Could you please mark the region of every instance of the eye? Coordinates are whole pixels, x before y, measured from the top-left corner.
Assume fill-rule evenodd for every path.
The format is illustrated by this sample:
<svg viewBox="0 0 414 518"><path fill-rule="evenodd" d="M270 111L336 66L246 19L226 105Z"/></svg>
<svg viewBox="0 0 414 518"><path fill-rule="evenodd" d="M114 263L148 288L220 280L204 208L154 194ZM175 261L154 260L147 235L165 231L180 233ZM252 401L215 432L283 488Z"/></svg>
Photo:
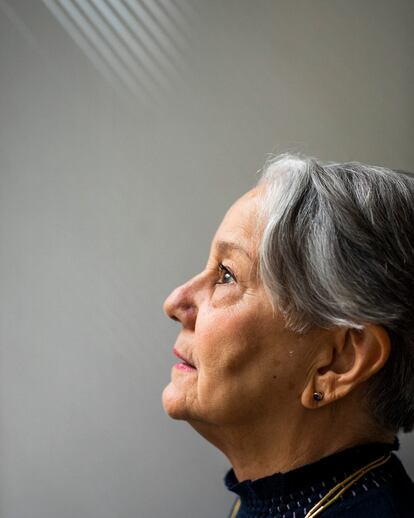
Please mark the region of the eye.
<svg viewBox="0 0 414 518"><path fill-rule="evenodd" d="M221 281L217 282L217 284L231 284L232 282L236 282L236 279L232 272L226 267L221 263L219 263L218 267L220 274Z"/></svg>

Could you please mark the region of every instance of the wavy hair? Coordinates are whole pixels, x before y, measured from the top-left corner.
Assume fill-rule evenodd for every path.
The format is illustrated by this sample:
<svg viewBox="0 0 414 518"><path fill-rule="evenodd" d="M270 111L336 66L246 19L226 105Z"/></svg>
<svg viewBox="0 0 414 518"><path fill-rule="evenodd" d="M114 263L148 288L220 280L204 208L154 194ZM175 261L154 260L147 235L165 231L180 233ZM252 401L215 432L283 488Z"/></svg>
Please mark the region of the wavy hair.
<svg viewBox="0 0 414 518"><path fill-rule="evenodd" d="M283 154L271 159L266 163L258 184L265 186L260 213L264 228L259 255L259 271L274 307L283 314L288 328L301 334L316 326L327 328L339 326L361 329L368 323L380 324L388 331L391 342L391 353L385 367L369 380L367 394L368 407L379 426L395 433L399 430L410 431L414 425L414 177L409 173L354 162L344 163L322 163L313 158L301 155Z"/></svg>

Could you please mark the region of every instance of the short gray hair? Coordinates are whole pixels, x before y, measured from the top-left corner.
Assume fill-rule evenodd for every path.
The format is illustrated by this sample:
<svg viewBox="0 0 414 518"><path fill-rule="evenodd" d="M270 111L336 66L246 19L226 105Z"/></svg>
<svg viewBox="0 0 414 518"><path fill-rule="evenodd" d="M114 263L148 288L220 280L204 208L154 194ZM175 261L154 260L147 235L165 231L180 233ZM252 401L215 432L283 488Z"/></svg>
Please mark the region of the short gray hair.
<svg viewBox="0 0 414 518"><path fill-rule="evenodd" d="M284 154L271 159L266 163L258 185L265 186L259 219L265 223L259 256L259 272L275 309L281 312L291 330L303 333L316 326L327 328L339 326L361 329L368 323L380 324L388 331L391 341L391 354L385 366L369 382L367 397L368 407L377 423L383 428L395 432L399 430L410 431L414 426L414 177L407 173L356 162L342 163L322 163L312 158L300 155Z"/></svg>

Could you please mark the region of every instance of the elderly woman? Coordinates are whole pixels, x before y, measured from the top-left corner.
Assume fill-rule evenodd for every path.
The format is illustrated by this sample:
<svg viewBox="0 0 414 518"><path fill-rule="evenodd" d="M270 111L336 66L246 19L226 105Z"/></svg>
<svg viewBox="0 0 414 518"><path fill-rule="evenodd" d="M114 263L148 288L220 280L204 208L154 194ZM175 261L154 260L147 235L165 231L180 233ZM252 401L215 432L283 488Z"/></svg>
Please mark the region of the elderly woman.
<svg viewBox="0 0 414 518"><path fill-rule="evenodd" d="M411 431L414 421L414 179L409 174L358 163L323 164L311 158L283 154L268 162L256 187L241 197L227 212L212 241L208 262L202 272L174 290L164 303L165 314L182 324L173 352L182 361L173 365L171 381L163 391L163 407L171 418L184 420L225 454L232 467L224 478L227 488L238 495L230 515L240 517L414 517L414 486L393 450L398 449L397 431Z"/></svg>

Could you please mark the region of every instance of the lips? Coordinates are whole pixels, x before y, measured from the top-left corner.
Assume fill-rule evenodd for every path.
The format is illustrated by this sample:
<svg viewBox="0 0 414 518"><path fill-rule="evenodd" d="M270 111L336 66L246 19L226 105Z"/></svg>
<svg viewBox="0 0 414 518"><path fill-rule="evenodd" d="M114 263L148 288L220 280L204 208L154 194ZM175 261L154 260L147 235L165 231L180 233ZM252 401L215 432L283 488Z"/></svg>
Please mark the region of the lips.
<svg viewBox="0 0 414 518"><path fill-rule="evenodd" d="M194 368L195 368L194 364L181 353L174 347L173 350L174 355L178 357L180 359L184 361L185 363L186 364Z"/></svg>

